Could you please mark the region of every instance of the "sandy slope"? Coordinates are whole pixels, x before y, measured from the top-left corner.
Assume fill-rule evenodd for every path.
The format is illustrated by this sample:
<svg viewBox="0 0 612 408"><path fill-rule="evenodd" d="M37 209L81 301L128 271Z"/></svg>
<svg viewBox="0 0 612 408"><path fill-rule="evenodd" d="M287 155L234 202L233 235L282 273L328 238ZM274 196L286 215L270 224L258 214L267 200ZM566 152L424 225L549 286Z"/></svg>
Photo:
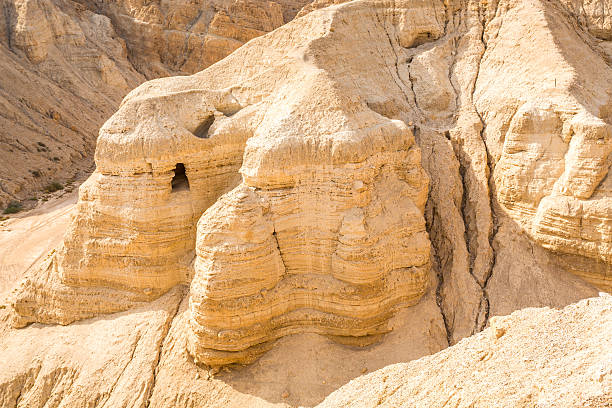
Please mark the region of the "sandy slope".
<svg viewBox="0 0 612 408"><path fill-rule="evenodd" d="M584 300L560 310L545 308L529 308L517 311L508 316L491 319L491 327L439 353L408 363L396 364L350 382L327 398L321 407L480 407L612 407L612 297L602 292L599 297Z"/></svg>
<svg viewBox="0 0 612 408"><path fill-rule="evenodd" d="M24 276L26 272L37 266L44 257L59 244L68 225L72 209L77 199L77 190L47 202L33 210L8 219L0 223L0 297L4 297L17 282Z"/></svg>

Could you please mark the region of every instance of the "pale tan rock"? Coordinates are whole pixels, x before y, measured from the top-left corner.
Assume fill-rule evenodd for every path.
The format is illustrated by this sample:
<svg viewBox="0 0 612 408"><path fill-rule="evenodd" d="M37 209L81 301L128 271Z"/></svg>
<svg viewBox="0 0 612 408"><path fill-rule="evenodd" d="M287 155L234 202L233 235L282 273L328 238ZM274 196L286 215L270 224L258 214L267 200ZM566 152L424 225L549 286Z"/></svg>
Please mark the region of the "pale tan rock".
<svg viewBox="0 0 612 408"><path fill-rule="evenodd" d="M192 282L190 304L192 312L190 350L200 360L210 365L252 360L250 347L257 347L286 334L308 331L339 336L370 336L386 332L385 322L396 304L410 305L417 302L425 291L429 259L429 244L422 215L427 179L420 168L420 157L407 130L393 123L370 126L370 134L363 135L363 146L374 146L385 138L400 146L393 148L382 145L382 153L373 155L360 162L346 163L341 155L334 157L333 150L342 150L342 139L327 154L320 149L313 158L292 138L293 146L277 148L278 154L270 153L264 148L247 152L242 172L256 173L210 207L199 221L194 278ZM265 160L248 156L270 155L267 160L276 163L267 171L262 171ZM256 160L259 168L244 168ZM276 154L286 162L286 168L275 158ZM323 167L319 162L335 164ZM301 161L290 161L291 156Z"/></svg>
<svg viewBox="0 0 612 408"><path fill-rule="evenodd" d="M202 0L184 1L169 1L116 0L108 2L98 2L91 0L77 0L92 11L109 17L126 43L131 59L137 70L150 79L158 77L181 74L193 74L211 65L229 54L251 39L271 31L293 19L297 13L310 0L246 0L232 1L224 0L206 1Z"/></svg>
<svg viewBox="0 0 612 408"><path fill-rule="evenodd" d="M119 38L108 18L79 8L72 1L12 0L1 0L0 5L1 12L0 25L0 108L4 112L0 116L0 208L4 209L11 200L22 201L24 206L33 205L48 185L55 181L64 185L84 172L90 172L95 144L95 135L102 124L116 109L122 98L131 89L143 81L144 77L134 70L128 59L124 42Z"/></svg>
<svg viewBox="0 0 612 408"><path fill-rule="evenodd" d="M605 290L609 290L612 277L612 197L607 183L612 149L612 126L606 109L610 102L612 72L604 59L588 45L595 40L581 37L566 22L569 17L562 11L546 3L528 2L509 11L517 18L500 26L499 31L489 41L491 51L481 65L481 78L475 86L481 110L487 110L505 104L510 114L485 132L487 139L500 140L493 154L498 158L494 173L497 198L505 211L538 244L557 253L576 255L578 259L563 258L566 268ZM504 62L511 50L492 46L511 36L521 38L519 43L525 59L534 61L520 72L509 67ZM550 35L538 35L537 40L524 38L532 29L520 20L528 15L541 23L549 22ZM532 97L527 97L519 89L534 90L543 89ZM498 68L505 75L491 75ZM507 89L503 96L494 90ZM552 50L543 56L541 48ZM587 65L580 61L593 61Z"/></svg>
<svg viewBox="0 0 612 408"><path fill-rule="evenodd" d="M0 0L0 85L0 107L4 113L0 116L0 209L4 209L10 201L21 201L25 207L31 207L44 192L45 188L55 181L63 184L86 171L90 174L97 131L118 107L126 93L148 78L197 72L221 59L252 38L266 33L291 20L306 0L270 1L157 1L152 2L116 0L101 2L82 0Z"/></svg>
<svg viewBox="0 0 612 408"><path fill-rule="evenodd" d="M57 321L63 323L115 309L115 303L86 302L88 286L93 300L98 298L99 287L129 291L126 299L153 299L176 284L189 281L197 218L223 193L242 181L241 185L211 206L201 219L191 296L190 350L197 359L213 364L252 360L251 347L257 349L280 336L305 330L357 339L386 332L385 324L397 304L415 304L426 290L430 253L423 215L428 179L421 167L419 151L409 128L402 121L389 119L369 109L355 91L314 71L299 61L292 63L287 53L296 46L285 40L285 48L270 52L286 56L273 62L280 70L302 72L283 82L265 66L246 65L256 76L249 87L258 90L260 103L252 103L253 92L229 92L223 84L234 81L233 61L226 60L214 70L190 77L148 83L129 94L118 113L101 130L96 156L97 171L81 188L78 209L56 258L51 258L46 272L57 286L37 287L36 278L22 287L12 305L22 320L52 321L58 309ZM82 288L73 301L86 307L75 307L73 317L62 285ZM293 111L274 110L275 100L283 95L292 100ZM171 183L181 164L186 172L182 187ZM295 83L305 74L311 83L295 94ZM312 15L310 24L327 29L329 22ZM319 37L313 26L304 25L304 36ZM232 57L237 62L250 52L248 48ZM316 42L304 55L319 53ZM333 91L335 86L344 86L348 95ZM333 60L321 61L322 67L333 66ZM44 297L66 303L64 308ZM356 13L372 13L362 7ZM229 285L227 272L236 283ZM151 121L139 121L150 114ZM31 304L39 300L40 310ZM281 39L291 31L280 32ZM353 66L356 75L362 67ZM376 338L359 340L364 344ZM236 263L243 272L236 274Z"/></svg>
<svg viewBox="0 0 612 408"><path fill-rule="evenodd" d="M156 386L150 400L150 407L185 406L193 404L199 407L284 406L313 406L320 402L328 395L351 379L361 375L364 366L373 371L395 362L412 360L435 352L447 346L444 329L434 297L430 294L423 297L422 301L413 307L403 308L390 320L391 332L384 336L384 340L367 347L345 346L332 339L312 333L293 334L279 339L270 350L248 366L232 365L230 372L193 364L193 360L187 349L187 335L189 331L189 299L185 298L164 344L156 379ZM200 373L200 378L195 382L196 373ZM285 392L290 395L286 398L281 398Z"/></svg>
<svg viewBox="0 0 612 408"><path fill-rule="evenodd" d="M612 40L612 2L609 0L562 0L562 2L579 22L585 28L596 37L609 41Z"/></svg>
<svg viewBox="0 0 612 408"><path fill-rule="evenodd" d="M392 365L352 381L330 395L319 407L389 407L406 406L423 407L451 405L458 407L489 407L493 406L516 407L539 406L578 407L607 407L612 401L612 341L609 335L612 330L612 297L605 295L598 298L587 299L560 310L531 308L522 310L502 318L491 319L491 327L437 354L408 363Z"/></svg>
<svg viewBox="0 0 612 408"><path fill-rule="evenodd" d="M84 321L67 327L35 324L20 330L6 329L4 319L5 311L0 309L0 351L2 355L3 369L0 375L0 406L20 408L42 406L71 407L82 406L146 407L155 383L155 373L161 344L167 333L180 301L181 291L177 288L154 302L128 312Z"/></svg>
<svg viewBox="0 0 612 408"><path fill-rule="evenodd" d="M540 2L500 4L482 8L409 1L392 7L381 3L350 3L315 11L265 37L257 39L208 70L193 76L154 81L135 89L101 131L96 155L97 171L81 189L79 211L51 268L63 285L85 287L101 286L130 291L137 298L152 299L178 283L190 282L196 235L195 222L208 207L201 220L192 292L192 353L204 357L218 341L220 350L236 353L273 339L277 320L296 309L309 309L326 297L346 290L334 282L314 283L322 275L350 285L381 284L407 268L416 267L416 272L398 277L401 296L387 286L387 304L362 316L369 323L333 333L361 336L376 333L386 319L378 318L400 299L412 304L424 292L429 246L422 220L427 177L419 165L419 152L409 135L418 131L418 143L426 150L421 162L433 180L427 217L434 246L434 266L441 279L437 291L452 343L485 327L492 303L485 288L495 271L496 232L509 222L534 223L537 217L523 219L511 209L523 205L522 197L511 198L507 180L515 180L518 187L543 196L555 183L528 185L539 180L529 175L514 177L511 162L512 122L507 116L513 106L570 102L574 108L584 96L564 83L573 75L561 54L559 86L544 103L528 92L545 72L534 63L532 77L524 78L513 68L499 63L515 50L503 41L513 34L500 28L495 37L483 27L482 12L493 31L506 14L517 31L525 28L526 16L566 18L559 10ZM552 246L545 241L569 233L566 224L555 224L556 234L534 231L530 236L540 245L587 259L609 255L604 214L608 197L606 192L581 224L604 220L603 228L592 228L572 244ZM600 179L607 169L600 159L594 171L580 168L563 178L584 189L576 193L582 200L596 188L575 180ZM319 291L325 294L314 301L302 294L270 313L270 300L287 296L295 287L304 292ZM573 261L562 266L571 272L596 275L590 281L606 288L606 268L581 272ZM569 45L585 41L563 24L552 27ZM183 164L190 189L172 188L171 179ZM549 44L549 30L539 24L533 33L535 43ZM562 125L552 125L536 132L527 121L526 134L536 139ZM444 24L440 16L455 10L465 20ZM226 316L217 303L231 299L237 303ZM330 308L345 318L357 318L361 312ZM539 62L534 43L524 44L525 52ZM605 157L605 124L602 149L584 152ZM37 320L34 306L21 318ZM145 15L152 20L161 18L152 7ZM497 194L503 209L496 208L490 195ZM356 299L374 299L365 291L359 291ZM450 29L462 34L461 41L447 35ZM592 289L584 287L574 294L586 297ZM303 273L315 276L306 282L297 282ZM529 165L529 157L517 159L520 167ZM266 315L268 327L254 328ZM22 299L43 298L24 291ZM493 92L503 86L509 88L506 93ZM580 124L584 114L571 116ZM228 275L241 283L229 285ZM288 320L309 321L297 315ZM509 132L500 144L502 130ZM499 46L491 48L482 39ZM562 304L574 298L563 296Z"/></svg>
<svg viewBox="0 0 612 408"><path fill-rule="evenodd" d="M595 294L595 285L609 291L609 116L611 73L605 40L594 38L568 7L546 1L453 2L408 0L392 3L358 0L315 10L251 42L197 75L151 81L132 91L101 131L96 154L97 170L81 189L77 211L61 247L38 272L34 271L13 295L11 315L18 326L33 321L62 324L127 308L138 310L177 284L192 283L160 356L159 383L147 405L191 405L291 403L311 405L362 370L413 358L446 343L453 344L491 325L492 329L425 361L445 359L470 341L512 342L500 352L504 358L535 336L530 324L516 323L522 342L515 342L511 323L490 317L535 305L560 307ZM547 325L568 349L527 348L540 361L561 361L552 371L518 364L509 367L520 386L520 370L532 371L531 385L554 374L568 380L567 366L581 373L579 344L588 344L587 362L596 364L609 331L607 319L576 311L584 320L550 311L535 312L539 337L545 337ZM605 402L606 391L579 377L561 401L567 405ZM503 399L501 361L495 360L491 380L478 382L474 395L485 395L486 406L512 405ZM349 362L358 353L390 353L405 346L411 353ZM248 368L210 369L206 365L254 361ZM275 364L293 353L303 358L284 371ZM540 393L546 403L564 382L555 382ZM161 22L153 4L141 17ZM388 395L384 385L370 390L376 398ZM221 16L217 26L235 32ZM274 371L283 373L283 381L272 381ZM397 332L398 316L409 316ZM306 365L302 378L293 372ZM471 361L459 350L457 359ZM322 343L326 351L315 358Z"/></svg>

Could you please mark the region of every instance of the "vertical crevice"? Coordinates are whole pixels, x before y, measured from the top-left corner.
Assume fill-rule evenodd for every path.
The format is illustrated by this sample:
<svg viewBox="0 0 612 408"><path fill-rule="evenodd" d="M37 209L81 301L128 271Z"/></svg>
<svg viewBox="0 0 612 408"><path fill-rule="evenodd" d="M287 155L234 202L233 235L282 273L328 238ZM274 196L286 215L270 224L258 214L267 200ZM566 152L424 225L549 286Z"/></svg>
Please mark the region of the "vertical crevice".
<svg viewBox="0 0 612 408"><path fill-rule="evenodd" d="M3 7L3 14L5 22L5 26L7 38L7 44L10 51L14 53L12 36L13 32L12 21L15 13L14 4L11 2L7 2Z"/></svg>
<svg viewBox="0 0 612 408"><path fill-rule="evenodd" d="M145 399L145 406L149 408L156 384L157 376L157 372L163 352L165 342L169 334L172 324L176 318L180 309L180 307L188 293L189 293L185 286L178 286L176 290L179 292L178 298L174 309L167 320L158 344L158 350L155 362L153 366L152 373L151 386L148 391L148 395Z"/></svg>
<svg viewBox="0 0 612 408"><path fill-rule="evenodd" d="M488 240L492 255L491 262L487 272L484 277L484 281L482 285L483 293L475 326L475 331L482 331L486 326L489 318L490 310L490 301L488 296L487 287L495 268L497 255L494 246L494 242L499 226L494 194L495 188L493 172L494 168L494 161L486 142L485 130L487 126L482 114L480 113L474 100L474 96L476 89L476 85L478 80L483 59L486 53L488 45L485 40L486 26L487 22L486 17L481 14L481 8L479 8L479 17L481 24L480 40L483 47L483 51L477 63L477 70L473 85L471 99L474 110L480 121L481 127L479 135L485 149L488 178L489 202L492 227L489 233Z"/></svg>
<svg viewBox="0 0 612 408"><path fill-rule="evenodd" d="M449 318L445 312L443 304L443 300L444 272L445 268L452 268L452 250L443 251L440 244L444 238L438 237L439 232L436 223L442 218L436 213L435 204L432 203L431 218L426 218L426 227L430 235L430 241L433 248L432 252L433 256L432 268L436 274L437 282L435 293L436 304L440 312L444 324L447 343L448 345L452 345L452 324L449 320ZM450 259L443 263L443 261L440 257L440 253L446 253L450 255Z"/></svg>

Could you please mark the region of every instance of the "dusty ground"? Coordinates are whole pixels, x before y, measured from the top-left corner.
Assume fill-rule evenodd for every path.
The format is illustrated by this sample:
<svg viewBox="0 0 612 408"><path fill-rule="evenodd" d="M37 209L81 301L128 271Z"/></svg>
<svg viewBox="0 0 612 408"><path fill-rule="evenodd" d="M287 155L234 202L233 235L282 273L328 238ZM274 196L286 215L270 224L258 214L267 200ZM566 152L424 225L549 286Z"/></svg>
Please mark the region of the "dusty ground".
<svg viewBox="0 0 612 408"><path fill-rule="evenodd" d="M0 297L4 297L26 272L36 267L52 249L59 245L70 220L71 210L77 200L77 190L75 189L71 192L65 192L49 201L43 203L33 210L10 217L0 223Z"/></svg>

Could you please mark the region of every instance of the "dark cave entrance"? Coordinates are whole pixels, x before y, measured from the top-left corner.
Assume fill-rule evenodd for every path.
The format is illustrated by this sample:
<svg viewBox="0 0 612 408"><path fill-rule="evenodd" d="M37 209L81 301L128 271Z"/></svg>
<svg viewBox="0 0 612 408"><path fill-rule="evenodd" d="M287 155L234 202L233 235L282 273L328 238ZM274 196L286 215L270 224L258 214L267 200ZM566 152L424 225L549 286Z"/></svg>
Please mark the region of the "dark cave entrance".
<svg viewBox="0 0 612 408"><path fill-rule="evenodd" d="M183 163L178 163L174 171L174 176L171 183L172 188L172 192L182 191L190 189L189 182L186 173L185 167Z"/></svg>

